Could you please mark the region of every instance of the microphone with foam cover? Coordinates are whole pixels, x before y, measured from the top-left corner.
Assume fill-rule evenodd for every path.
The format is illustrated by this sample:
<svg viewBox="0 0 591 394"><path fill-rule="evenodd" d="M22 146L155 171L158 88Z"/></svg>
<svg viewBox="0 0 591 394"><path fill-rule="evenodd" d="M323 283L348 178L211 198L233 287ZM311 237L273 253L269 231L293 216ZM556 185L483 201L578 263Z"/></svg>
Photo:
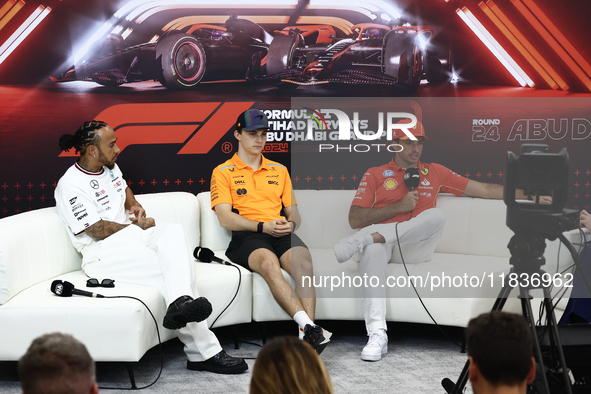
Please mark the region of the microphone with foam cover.
<svg viewBox="0 0 591 394"><path fill-rule="evenodd" d="M409 188L411 192L415 190L415 188L419 186L420 180L420 173L418 169L419 168L408 168L405 173L404 175L404 179L405 185ZM412 217L414 209L413 208L410 212L410 216Z"/></svg>
<svg viewBox="0 0 591 394"><path fill-rule="evenodd" d="M224 265L232 265L232 264L224 260L217 257L211 249L202 247L196 247L193 253L193 256L197 259L203 262L211 263L213 261L217 262Z"/></svg>
<svg viewBox="0 0 591 394"><path fill-rule="evenodd" d="M420 181L420 173L418 168L408 168L405 173L404 175L404 179L405 185L411 190L409 191L414 191L417 186L418 188Z"/></svg>
<svg viewBox="0 0 591 394"><path fill-rule="evenodd" d="M54 280L52 283L50 288L51 292L58 296L63 297L70 297L73 295L79 295L88 297L99 298L104 298L104 296L99 294L77 289L76 289L74 285L68 281Z"/></svg>

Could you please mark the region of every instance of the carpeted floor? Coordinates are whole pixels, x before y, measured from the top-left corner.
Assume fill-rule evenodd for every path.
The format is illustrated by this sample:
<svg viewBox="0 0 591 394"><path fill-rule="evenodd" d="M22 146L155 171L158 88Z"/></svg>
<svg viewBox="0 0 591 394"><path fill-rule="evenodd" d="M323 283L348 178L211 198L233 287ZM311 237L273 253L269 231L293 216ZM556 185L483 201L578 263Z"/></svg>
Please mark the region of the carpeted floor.
<svg viewBox="0 0 591 394"><path fill-rule="evenodd" d="M435 326L410 324L389 324L389 352L378 362L365 362L360 359L360 353L367 340L363 322L327 321L318 323L333 333L332 341L321 356L330 374L336 393L396 393L411 394L444 393L440 380L446 377L456 381L466 361L466 355L461 353L459 347L448 340ZM154 385L140 391L149 394L178 393L248 393L250 377L255 358L262 345L260 325L253 323L238 327L238 337L242 342L239 349L234 349L231 328L214 329L225 350L231 355L245 357L249 366L249 371L241 375L219 375L207 372L195 372L187 370L181 342L175 339L163 344L164 356L164 368L160 377ZM117 393L129 392L120 388L130 387L126 365L119 363L97 363L97 379L102 392ZM160 369L161 351L157 347L152 349L137 363L133 365L137 386L144 386L154 381ZM0 362L0 393L17 393L21 390L15 362ZM294 322L276 322L265 325L269 338L279 335L296 335L296 327ZM445 332L459 344L462 336L462 329L445 327ZM465 393L472 393L469 383ZM114 386L118 389L105 389Z"/></svg>

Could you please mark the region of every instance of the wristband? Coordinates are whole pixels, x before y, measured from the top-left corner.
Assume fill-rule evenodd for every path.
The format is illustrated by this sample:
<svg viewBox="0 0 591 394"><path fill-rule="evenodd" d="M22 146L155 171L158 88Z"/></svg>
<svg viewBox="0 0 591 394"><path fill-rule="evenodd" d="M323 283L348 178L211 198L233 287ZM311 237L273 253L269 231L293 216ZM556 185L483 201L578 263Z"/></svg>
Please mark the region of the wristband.
<svg viewBox="0 0 591 394"><path fill-rule="evenodd" d="M257 226L257 232L259 233L263 233L263 227L264 223L263 222L259 222Z"/></svg>
<svg viewBox="0 0 591 394"><path fill-rule="evenodd" d="M295 222L291 221L288 222L291 223L293 225L292 228L292 233L294 233L296 228L297 228L297 226Z"/></svg>

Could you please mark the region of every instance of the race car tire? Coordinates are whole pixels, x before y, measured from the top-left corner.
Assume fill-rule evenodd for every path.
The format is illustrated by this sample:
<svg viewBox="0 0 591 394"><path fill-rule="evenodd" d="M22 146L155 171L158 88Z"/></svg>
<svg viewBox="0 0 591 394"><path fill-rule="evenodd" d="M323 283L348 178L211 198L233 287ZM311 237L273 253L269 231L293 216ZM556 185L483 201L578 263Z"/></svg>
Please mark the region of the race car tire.
<svg viewBox="0 0 591 394"><path fill-rule="evenodd" d="M278 36L274 38L269 47L267 56L266 69L267 76L272 76L286 70L294 68L294 54L296 49L304 45L303 37L299 33L294 35L291 34L286 36Z"/></svg>
<svg viewBox="0 0 591 394"><path fill-rule="evenodd" d="M450 50L447 54L447 59L440 59L436 56L431 55L427 55L425 66L425 72L427 81L432 84L438 84L447 83L451 81L452 75L452 55Z"/></svg>
<svg viewBox="0 0 591 394"><path fill-rule="evenodd" d="M423 72L422 55L418 47L415 42L416 34L408 33L398 33L395 31L391 31L384 38L382 62L382 69L384 74L397 78L396 86L415 91L419 86Z"/></svg>
<svg viewBox="0 0 591 394"><path fill-rule="evenodd" d="M167 88L183 90L192 88L199 83L205 74L206 66L206 61L205 50L197 38L191 35L181 33L163 35L158 41L155 48L156 54L156 60L160 59L162 71L161 83Z"/></svg>

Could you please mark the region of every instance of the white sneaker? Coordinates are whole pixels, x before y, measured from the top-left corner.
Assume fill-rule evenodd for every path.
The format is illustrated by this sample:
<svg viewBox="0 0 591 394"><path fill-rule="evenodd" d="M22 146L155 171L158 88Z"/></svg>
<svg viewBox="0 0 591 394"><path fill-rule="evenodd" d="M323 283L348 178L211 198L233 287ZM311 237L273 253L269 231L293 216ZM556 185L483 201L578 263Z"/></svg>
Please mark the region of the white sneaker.
<svg viewBox="0 0 591 394"><path fill-rule="evenodd" d="M351 258L354 254L362 251L365 245L362 234L357 233L341 240L338 243L334 245L334 249L335 255L339 263L343 263Z"/></svg>
<svg viewBox="0 0 591 394"><path fill-rule="evenodd" d="M378 330L373 332L369 335L369 339L367 345L363 349L361 355L361 359L365 361L377 361L381 359L382 355L386 354L388 350L388 336L384 330Z"/></svg>

